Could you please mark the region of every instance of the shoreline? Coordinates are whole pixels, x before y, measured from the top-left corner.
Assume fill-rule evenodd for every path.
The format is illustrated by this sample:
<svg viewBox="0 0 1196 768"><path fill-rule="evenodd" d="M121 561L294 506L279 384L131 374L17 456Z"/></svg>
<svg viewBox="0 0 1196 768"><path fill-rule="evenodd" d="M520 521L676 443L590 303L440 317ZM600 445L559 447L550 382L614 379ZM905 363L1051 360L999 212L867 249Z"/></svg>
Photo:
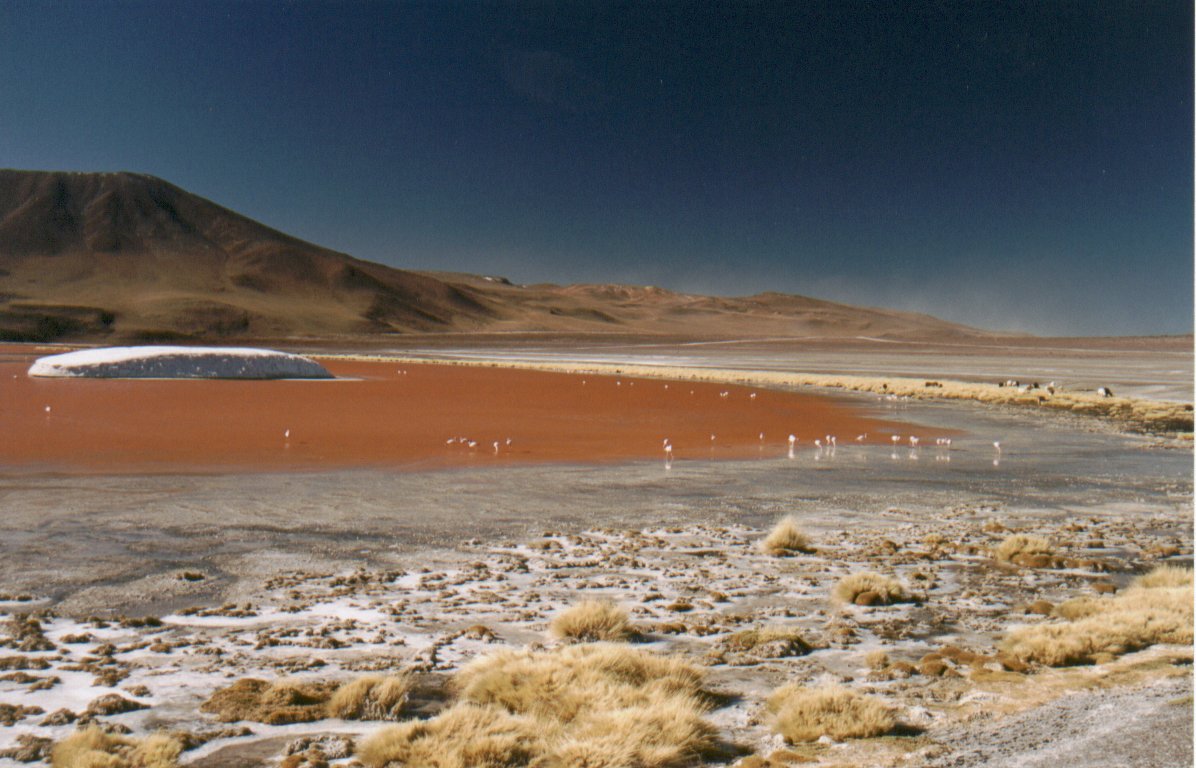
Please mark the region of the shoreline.
<svg viewBox="0 0 1196 768"><path fill-rule="evenodd" d="M1044 408L1085 416L1099 417L1141 431L1175 436L1190 440L1193 429L1193 405L1189 403L1103 395L1081 391L1060 390L1050 393L1043 387L1028 389L954 380L888 376L823 375L728 368L580 362L525 361L492 359L467 360L434 356L347 354L343 355L313 354L316 359L384 360L411 364L422 362L469 367L505 368L611 376L620 375L648 378L770 388L807 387L927 400L959 400L1006 406Z"/></svg>

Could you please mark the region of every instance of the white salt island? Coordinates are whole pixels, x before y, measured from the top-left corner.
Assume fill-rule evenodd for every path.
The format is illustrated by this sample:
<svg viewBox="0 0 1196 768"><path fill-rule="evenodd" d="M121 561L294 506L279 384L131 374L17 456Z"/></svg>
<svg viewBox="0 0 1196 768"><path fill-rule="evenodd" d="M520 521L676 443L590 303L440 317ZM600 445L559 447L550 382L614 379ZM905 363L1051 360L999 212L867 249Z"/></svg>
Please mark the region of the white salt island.
<svg viewBox="0 0 1196 768"><path fill-rule="evenodd" d="M29 368L28 375L39 377L143 378L161 379L329 379L333 377L323 366L307 357L273 350L229 347L151 346L134 346L83 350L40 358Z"/></svg>

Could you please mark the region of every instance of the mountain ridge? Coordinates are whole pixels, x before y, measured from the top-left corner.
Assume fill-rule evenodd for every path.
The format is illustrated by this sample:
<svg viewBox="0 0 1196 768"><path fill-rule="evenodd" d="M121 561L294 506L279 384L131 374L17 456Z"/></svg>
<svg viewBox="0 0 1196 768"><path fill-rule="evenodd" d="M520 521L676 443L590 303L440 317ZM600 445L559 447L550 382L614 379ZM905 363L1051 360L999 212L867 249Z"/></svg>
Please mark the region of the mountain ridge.
<svg viewBox="0 0 1196 768"><path fill-rule="evenodd" d="M153 176L121 172L24 171L0 169L0 339L23 341L140 341L358 337L435 332L611 333L705 337L828 334L909 337L943 336L978 337L993 334L915 313L860 307L770 291L747 297L702 296L653 287L615 284L517 285L501 277L393 268L309 243Z"/></svg>

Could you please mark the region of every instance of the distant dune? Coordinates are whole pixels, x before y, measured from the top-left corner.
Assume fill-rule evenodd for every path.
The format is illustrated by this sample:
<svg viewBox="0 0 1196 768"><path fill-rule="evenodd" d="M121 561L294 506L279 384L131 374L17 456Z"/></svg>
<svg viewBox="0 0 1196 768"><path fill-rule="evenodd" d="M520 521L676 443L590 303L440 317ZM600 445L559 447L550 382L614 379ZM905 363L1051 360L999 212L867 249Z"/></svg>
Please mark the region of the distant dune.
<svg viewBox="0 0 1196 768"><path fill-rule="evenodd" d="M296 239L151 176L122 173L78 173L0 170L0 339L18 341L140 341L320 338L369 338L387 334L484 332L649 335L699 338L789 336L872 336L884 338L985 338L993 334L918 314L857 307L777 292L733 299L678 293L658 288L620 285L514 285L502 278L400 270L358 259Z"/></svg>

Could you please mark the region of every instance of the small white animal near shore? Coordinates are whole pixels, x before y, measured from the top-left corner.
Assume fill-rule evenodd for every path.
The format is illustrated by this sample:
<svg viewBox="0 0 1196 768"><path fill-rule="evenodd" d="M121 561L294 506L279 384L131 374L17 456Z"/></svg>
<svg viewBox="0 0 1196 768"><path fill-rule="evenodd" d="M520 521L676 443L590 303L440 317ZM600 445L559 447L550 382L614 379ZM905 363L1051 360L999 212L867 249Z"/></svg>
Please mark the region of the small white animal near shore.
<svg viewBox="0 0 1196 768"><path fill-rule="evenodd" d="M333 377L324 367L312 359L298 355L266 349L222 347L150 346L88 349L40 358L29 368L28 375L38 377L140 378L163 379L329 379Z"/></svg>

